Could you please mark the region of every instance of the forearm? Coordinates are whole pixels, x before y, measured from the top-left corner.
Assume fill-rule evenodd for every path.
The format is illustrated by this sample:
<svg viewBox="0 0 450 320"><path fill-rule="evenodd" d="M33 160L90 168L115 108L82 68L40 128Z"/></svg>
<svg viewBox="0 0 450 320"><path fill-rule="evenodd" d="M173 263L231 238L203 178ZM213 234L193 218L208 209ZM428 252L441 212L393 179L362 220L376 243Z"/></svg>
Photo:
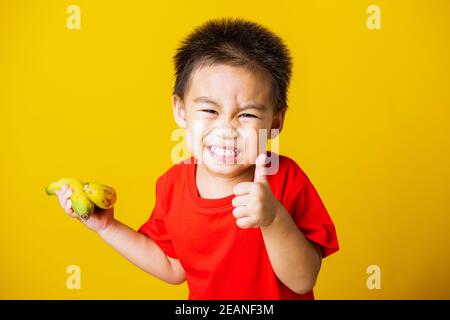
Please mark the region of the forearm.
<svg viewBox="0 0 450 320"><path fill-rule="evenodd" d="M178 277L175 273L167 256L154 241L142 234L132 229L126 225L116 220L114 220L109 226L99 233L100 237L113 248L128 260L143 270L162 280L172 283L179 283Z"/></svg>
<svg viewBox="0 0 450 320"><path fill-rule="evenodd" d="M261 227L262 232L267 252L273 268L278 278L288 287L296 293L305 293L310 291L314 286L320 269L321 259L316 249L303 234L298 228L285 208L281 205L274 220L269 226Z"/></svg>

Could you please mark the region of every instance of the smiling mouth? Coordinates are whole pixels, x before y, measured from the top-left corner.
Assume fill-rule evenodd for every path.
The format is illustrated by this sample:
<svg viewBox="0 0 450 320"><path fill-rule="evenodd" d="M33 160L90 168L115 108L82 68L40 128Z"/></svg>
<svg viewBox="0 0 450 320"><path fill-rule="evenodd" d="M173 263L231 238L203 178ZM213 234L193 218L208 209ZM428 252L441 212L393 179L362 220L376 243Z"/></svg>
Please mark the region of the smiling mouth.
<svg viewBox="0 0 450 320"><path fill-rule="evenodd" d="M239 156L240 152L237 148L225 148L212 145L207 147L208 150L214 158L224 162L227 162L235 160Z"/></svg>

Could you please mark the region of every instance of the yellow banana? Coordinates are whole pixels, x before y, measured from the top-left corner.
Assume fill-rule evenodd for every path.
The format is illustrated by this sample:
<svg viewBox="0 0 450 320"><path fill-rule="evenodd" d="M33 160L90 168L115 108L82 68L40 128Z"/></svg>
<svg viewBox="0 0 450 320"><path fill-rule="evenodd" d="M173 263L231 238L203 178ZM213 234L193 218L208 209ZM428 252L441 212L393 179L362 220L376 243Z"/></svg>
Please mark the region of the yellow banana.
<svg viewBox="0 0 450 320"><path fill-rule="evenodd" d="M58 180L49 184L46 189L46 193L49 195L55 195L57 190L61 189L65 183L71 190L72 188L72 193L69 197L72 203L71 207L81 218L86 219L94 212L94 204L90 202L83 190L83 183L77 179L64 177Z"/></svg>
<svg viewBox="0 0 450 320"><path fill-rule="evenodd" d="M94 213L94 205L88 198L83 191L79 191L77 190L78 191L73 191L73 192L70 196L70 197L72 204L71 206L75 213L77 213L81 218L85 220L89 218L90 214Z"/></svg>
<svg viewBox="0 0 450 320"><path fill-rule="evenodd" d="M117 198L115 190L110 186L97 183L93 182L89 182L84 184L83 188L86 195L90 201L94 203L98 207L104 209L108 209L113 207L115 203Z"/></svg>
<svg viewBox="0 0 450 320"><path fill-rule="evenodd" d="M51 183L47 186L46 191L48 195L55 195L57 190L61 189L65 183L68 185L70 189L75 190L73 191L78 190L82 191L83 189L83 183L77 179L66 177L65 177Z"/></svg>

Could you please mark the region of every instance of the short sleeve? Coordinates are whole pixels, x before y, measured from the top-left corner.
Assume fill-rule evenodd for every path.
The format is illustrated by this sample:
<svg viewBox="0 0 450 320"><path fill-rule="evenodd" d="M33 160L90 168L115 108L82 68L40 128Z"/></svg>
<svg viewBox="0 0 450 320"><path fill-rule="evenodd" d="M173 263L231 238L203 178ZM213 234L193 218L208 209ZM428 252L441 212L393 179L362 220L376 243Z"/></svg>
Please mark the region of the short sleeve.
<svg viewBox="0 0 450 320"><path fill-rule="evenodd" d="M165 221L165 215L167 211L165 209L163 196L164 194L162 186L161 179L158 179L156 186L156 198L155 205L148 221L143 224L137 231L145 235L154 241L164 252L168 256L172 258L177 258L176 252L170 237L167 231Z"/></svg>
<svg viewBox="0 0 450 320"><path fill-rule="evenodd" d="M296 224L303 233L307 239L320 246L323 258L339 250L339 246L336 232L334 224L325 207L318 193L308 177L304 174L296 172L295 177L291 177L290 195L287 200L288 207L287 208ZM298 179L301 174L303 179ZM298 166L296 171L301 170Z"/></svg>

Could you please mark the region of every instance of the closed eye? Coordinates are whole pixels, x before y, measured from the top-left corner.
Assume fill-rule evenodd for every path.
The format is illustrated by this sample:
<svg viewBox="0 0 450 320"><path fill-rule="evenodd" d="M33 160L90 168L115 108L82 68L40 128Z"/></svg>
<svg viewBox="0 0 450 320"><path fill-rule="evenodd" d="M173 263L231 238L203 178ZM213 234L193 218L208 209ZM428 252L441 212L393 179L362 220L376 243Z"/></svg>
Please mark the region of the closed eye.
<svg viewBox="0 0 450 320"><path fill-rule="evenodd" d="M243 116L241 117L248 118L259 118L255 115L247 113L244 113L240 115L240 117Z"/></svg>
<svg viewBox="0 0 450 320"><path fill-rule="evenodd" d="M211 114L217 114L217 111L212 109L204 109L200 111Z"/></svg>

